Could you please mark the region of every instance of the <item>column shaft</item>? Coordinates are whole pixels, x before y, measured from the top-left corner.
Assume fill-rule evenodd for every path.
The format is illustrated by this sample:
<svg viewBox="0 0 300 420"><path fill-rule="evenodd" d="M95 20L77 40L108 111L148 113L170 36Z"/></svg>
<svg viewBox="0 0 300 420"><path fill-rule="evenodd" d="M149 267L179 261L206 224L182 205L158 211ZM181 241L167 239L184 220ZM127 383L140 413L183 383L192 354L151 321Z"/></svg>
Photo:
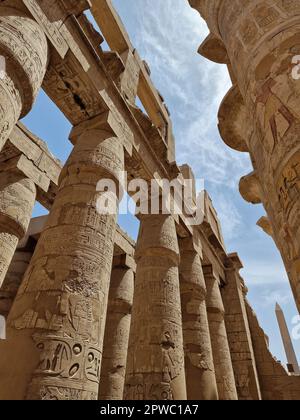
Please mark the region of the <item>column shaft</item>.
<svg viewBox="0 0 300 420"><path fill-rule="evenodd" d="M180 276L180 282L181 302L183 322L183 336L185 355L185 367L187 387L187 396L188 400L218 400L218 395L211 344L206 305L206 288L199 254L195 251L187 249L183 244L180 244L181 253Z"/></svg>
<svg viewBox="0 0 300 420"><path fill-rule="evenodd" d="M184 359L178 264L179 266L179 252L174 217L165 215L150 215L142 217L140 231L136 251L137 269L131 328L125 392L125 399L142 400L174 400L186 399L186 390L184 366Z"/></svg>
<svg viewBox="0 0 300 420"><path fill-rule="evenodd" d="M234 265L226 270L226 285L222 290L222 294L225 310L225 321L232 362L236 381L236 384L239 400L261 400L261 395L260 386L257 372L256 363L245 303L245 296L247 292L246 288L238 272L241 267L237 268ZM227 263L230 264L230 256Z"/></svg>
<svg viewBox="0 0 300 420"><path fill-rule="evenodd" d="M210 331L215 369L219 396L220 400L237 400L238 398L236 388L235 380L226 330L224 318L224 308L218 280L214 275L210 266L204 266L204 273L207 290L207 303L208 319Z"/></svg>
<svg viewBox="0 0 300 420"><path fill-rule="evenodd" d="M20 239L24 236L28 228L36 197L36 188L34 182L18 174L11 172L1 174L0 189L0 275L0 288L4 280Z"/></svg>
<svg viewBox="0 0 300 420"><path fill-rule="evenodd" d="M119 266L115 266L112 271L110 286L107 315L101 372L99 400L123 400L127 357L131 318L131 311L133 299L134 287L134 273L131 267Z"/></svg>
<svg viewBox="0 0 300 420"><path fill-rule="evenodd" d="M45 73L48 60L48 50L47 41L44 32L34 20L17 9L25 9L22 0L7 0L0 8L0 69L1 73L0 82L0 150L1 150L17 121L28 113L32 106L42 83Z"/></svg>
<svg viewBox="0 0 300 420"><path fill-rule="evenodd" d="M0 314L6 318L10 311L20 286L33 254L33 252L22 250L17 250L15 253L2 286L0 289Z"/></svg>
<svg viewBox="0 0 300 420"><path fill-rule="evenodd" d="M99 379L109 285L113 254L117 214L100 214L97 209L97 202L104 194L96 191L96 187L100 179L109 179L118 182L120 172L124 167L124 151L120 141L105 131L85 128L78 136L76 145L61 174L58 193L43 231L8 319L8 339L5 344L6 350L2 356L0 398L29 399L81 400L98 399Z"/></svg>
<svg viewBox="0 0 300 420"><path fill-rule="evenodd" d="M300 16L300 3L296 0L267 0L239 1L225 0L202 0L199 6L212 31L224 45L246 107L245 111L249 117L249 132L254 131L246 140L249 152L262 188L261 197L273 229L275 242L280 250L287 269L296 301L300 311L300 154L299 147L300 125L300 98L299 63L300 49L299 38Z"/></svg>

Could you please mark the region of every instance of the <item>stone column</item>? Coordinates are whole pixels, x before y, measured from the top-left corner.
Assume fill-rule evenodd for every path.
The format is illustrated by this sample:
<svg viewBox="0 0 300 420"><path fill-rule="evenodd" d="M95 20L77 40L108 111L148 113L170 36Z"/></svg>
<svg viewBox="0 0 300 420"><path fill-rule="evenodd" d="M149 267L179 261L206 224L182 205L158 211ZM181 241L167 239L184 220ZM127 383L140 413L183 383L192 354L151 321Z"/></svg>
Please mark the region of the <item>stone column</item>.
<svg viewBox="0 0 300 420"><path fill-rule="evenodd" d="M179 281L179 251L175 223L172 216L164 215L149 215L141 217L141 225L136 250L137 271L133 306L125 391L125 399L140 400L186 400L186 392L182 327Z"/></svg>
<svg viewBox="0 0 300 420"><path fill-rule="evenodd" d="M24 236L28 228L36 197L36 188L33 181L18 173L10 172L0 173L0 288L4 280L20 239Z"/></svg>
<svg viewBox="0 0 300 420"><path fill-rule="evenodd" d="M0 399L24 399L85 400L98 399L98 392L108 293L113 254L117 214L108 215L100 214L96 207L104 193L95 191L100 179L109 179L118 183L120 173L124 168L124 152L122 143L109 132L101 129L101 120L98 127L94 122L90 125L75 128L72 134L75 146L60 176L58 192L43 232L39 240L23 282L8 318L8 338L0 361L1 373Z"/></svg>
<svg viewBox="0 0 300 420"><path fill-rule="evenodd" d="M20 286L33 254L33 252L24 250L17 250L13 258L2 286L0 289L0 315L7 317L10 311Z"/></svg>
<svg viewBox="0 0 300 420"><path fill-rule="evenodd" d="M300 4L298 0L255 0L246 2L242 0L204 0L200 1L190 0L191 5L198 9L206 20L215 40L213 46L220 52L225 51L226 61L231 63L232 71L245 106L244 113L244 126L249 128L247 137L242 139L245 144L243 150L248 150L261 186L261 198L268 214L276 243L282 254L299 310L300 310L300 156L299 146L300 126L300 75L299 66L300 48L299 37L300 15ZM233 130L228 130L228 137L223 139L228 142L234 131L244 132L239 120L232 123ZM212 47L209 53L216 62L220 57ZM235 102L231 107L235 111Z"/></svg>
<svg viewBox="0 0 300 420"><path fill-rule="evenodd" d="M214 273L212 266L203 266L204 275L207 289L207 310L212 346L214 363L215 367L218 390L220 400L236 400L238 399L233 369L230 352L224 318L225 313L220 290L219 282Z"/></svg>
<svg viewBox="0 0 300 420"><path fill-rule="evenodd" d="M226 284L222 290L222 296L225 309L225 321L229 345L236 383L239 400L261 400L261 393L252 341L248 320L245 299L247 293L247 289L243 280L240 276L239 271L243 266L237 254L230 254L227 259L226 266Z"/></svg>
<svg viewBox="0 0 300 420"><path fill-rule="evenodd" d="M183 336L185 355L185 366L187 389L187 396L188 400L218 400L218 393L212 351L206 304L206 296L207 292L199 253L194 249L192 237L180 241L180 254L181 258L180 271L180 284L181 302L183 322Z"/></svg>
<svg viewBox="0 0 300 420"><path fill-rule="evenodd" d="M104 343L102 364L101 368L99 400L123 400L127 357L131 319L131 313L134 290L134 276L135 264L133 259L127 255L124 255L114 258L112 274L111 278L107 314Z"/></svg>
<svg viewBox="0 0 300 420"><path fill-rule="evenodd" d="M6 0L5 5L1 3L0 12L0 151L17 121L28 113L32 106L42 83L45 74L48 58L48 50L47 41L43 31L38 24L31 18L25 15L21 10L25 10L22 0Z"/></svg>

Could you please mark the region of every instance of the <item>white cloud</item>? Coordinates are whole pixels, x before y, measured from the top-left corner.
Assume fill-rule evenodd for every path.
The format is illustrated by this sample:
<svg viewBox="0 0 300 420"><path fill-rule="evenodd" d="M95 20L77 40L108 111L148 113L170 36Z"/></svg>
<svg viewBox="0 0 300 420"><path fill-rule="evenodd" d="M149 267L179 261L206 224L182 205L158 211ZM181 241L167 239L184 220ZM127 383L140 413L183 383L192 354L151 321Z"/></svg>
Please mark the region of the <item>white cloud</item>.
<svg viewBox="0 0 300 420"><path fill-rule="evenodd" d="M221 141L217 128L217 116L220 103L231 86L226 67L210 62L197 54L198 47L208 33L207 26L198 13L191 8L186 0L113 0L124 21L133 42L140 54L148 63L152 71L152 79L166 101L171 113L176 141L177 159L178 163L187 163L191 165L197 177L204 179L222 224L225 240L231 251L240 251L245 268L242 273L250 289L253 303L266 330L276 335L277 326L274 318L266 315L272 313L271 308L276 300L288 307L291 312L295 310L293 300L284 268L274 244L255 226L257 210L249 204L241 204L238 188L239 178L253 170L248 155L232 151ZM278 336L274 338L277 344L276 350L279 354Z"/></svg>

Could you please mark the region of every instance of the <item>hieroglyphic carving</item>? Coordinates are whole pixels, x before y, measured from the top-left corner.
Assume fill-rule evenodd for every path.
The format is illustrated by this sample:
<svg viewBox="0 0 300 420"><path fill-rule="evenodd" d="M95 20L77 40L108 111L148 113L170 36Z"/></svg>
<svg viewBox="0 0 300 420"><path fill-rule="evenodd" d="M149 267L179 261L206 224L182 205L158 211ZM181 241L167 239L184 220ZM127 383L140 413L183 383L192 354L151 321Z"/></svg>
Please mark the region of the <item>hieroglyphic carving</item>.
<svg viewBox="0 0 300 420"><path fill-rule="evenodd" d="M205 299L206 295L206 288L199 254L193 248L191 237L188 245L182 241L180 243L181 256L180 273L180 285L181 303L183 323L183 336L185 355L185 365L187 388L187 395L188 399L197 400L214 400L218 399L218 394L213 359L206 305Z"/></svg>
<svg viewBox="0 0 300 420"><path fill-rule="evenodd" d="M32 180L22 178L19 174L10 174L2 175L2 180L0 183L0 247L2 251L0 258L0 287L3 282L8 269L19 241L25 234L29 224L36 197L36 188Z"/></svg>
<svg viewBox="0 0 300 420"><path fill-rule="evenodd" d="M29 367L24 359L24 370L28 369L29 384L24 383L23 391L28 399L46 399L93 398L98 391L110 273L112 262L117 215L99 215L96 206L97 199L101 193L96 190L97 183L101 178L109 176L117 181L124 164L123 147L117 138L113 137L107 132L99 130L85 130L78 138L74 149L61 173L59 190L44 231L41 236L8 319L8 324L12 341L34 340L35 344L32 353L34 361Z"/></svg>
<svg viewBox="0 0 300 420"><path fill-rule="evenodd" d="M5 59L6 66L5 77L0 79L0 97L1 101L0 114L0 150L4 144L14 125L20 117L26 115L32 106L42 82L46 69L48 58L47 42L44 33L36 22L16 9L12 9L1 6L0 17L0 53Z"/></svg>
<svg viewBox="0 0 300 420"><path fill-rule="evenodd" d="M108 304L102 365L101 370L101 377L99 389L99 400L122 400L124 391L126 364L131 320L131 311L134 292L134 274L131 268L117 265L112 271Z"/></svg>
<svg viewBox="0 0 300 420"><path fill-rule="evenodd" d="M298 28L300 24L299 11L299 2L295 0L264 0L248 1L240 8L237 1L227 0L204 0L192 5L202 13L214 35L220 38L230 58L230 74L233 75L244 101L248 116L254 116L251 121L253 133L248 145L252 161L262 187L262 201L266 209L276 243L280 250L290 276L291 283L294 291L299 289L298 267L300 258L299 231L299 182L299 171L297 163L299 159L300 109L299 95L300 89L299 81L293 75L293 61L300 53L300 40ZM222 133L226 132L226 121L223 121ZM299 294L296 298L299 306Z"/></svg>
<svg viewBox="0 0 300 420"><path fill-rule="evenodd" d="M129 399L133 397L140 399L186 399L183 344L178 265L178 246L175 228L175 223L172 216L151 216L142 216L140 232L136 251L137 261L137 268L134 299L132 315L132 323L126 379L125 398Z"/></svg>
<svg viewBox="0 0 300 420"><path fill-rule="evenodd" d="M219 396L220 400L236 400L238 399L233 368L231 358L225 323L224 316L225 312L218 280L212 271L212 266L204 266L204 274L207 290L207 295L206 299L208 319L210 332L214 363Z"/></svg>

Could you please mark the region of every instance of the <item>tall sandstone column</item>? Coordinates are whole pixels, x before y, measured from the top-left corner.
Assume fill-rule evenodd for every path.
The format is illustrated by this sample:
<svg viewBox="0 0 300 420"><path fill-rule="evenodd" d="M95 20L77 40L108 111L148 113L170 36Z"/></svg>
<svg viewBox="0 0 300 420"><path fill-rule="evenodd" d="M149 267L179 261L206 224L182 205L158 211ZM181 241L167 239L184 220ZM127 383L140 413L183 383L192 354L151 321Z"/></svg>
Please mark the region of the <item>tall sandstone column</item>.
<svg viewBox="0 0 300 420"><path fill-rule="evenodd" d="M22 0L7 0L0 5L0 151L17 121L28 113L32 106L42 83L45 74L48 58L48 48L46 38L42 30L34 20L23 13L24 6Z"/></svg>
<svg viewBox="0 0 300 420"><path fill-rule="evenodd" d="M33 254L30 250L20 250L18 249L15 253L3 283L2 287L0 287L0 314L6 318L10 311L20 286Z"/></svg>
<svg viewBox="0 0 300 420"><path fill-rule="evenodd" d="M17 247L19 241L25 234L28 228L36 198L36 187L33 181L17 173L8 171L10 172L0 173L0 288L2 285Z"/></svg>
<svg viewBox="0 0 300 420"><path fill-rule="evenodd" d="M107 178L119 182L119 173L124 167L124 153L123 146L119 140L108 132L94 126L90 128L85 124L84 130L74 129L77 134L75 147L61 173L58 192L44 231L41 236L8 319L8 339L1 353L1 376L0 398L27 399L82 400L98 399L99 380L109 284L112 264L117 215L104 215L99 213L96 206L103 193L95 191L99 180Z"/></svg>
<svg viewBox="0 0 300 420"><path fill-rule="evenodd" d="M252 341L245 302L245 298L248 292L243 280L238 272L243 266L237 254L230 254L227 259L226 266L226 284L222 291L222 296L225 309L225 321L229 345L236 383L239 400L261 400L261 393Z"/></svg>
<svg viewBox="0 0 300 420"><path fill-rule="evenodd" d="M186 400L186 389L184 365L184 358L179 281L179 251L175 223L173 216L163 215L143 215L136 249L137 268L128 359L126 379L125 399L140 400Z"/></svg>
<svg viewBox="0 0 300 420"><path fill-rule="evenodd" d="M111 277L104 343L103 356L101 369L99 395L99 400L122 400L124 391L126 367L131 319L131 314L134 291L134 273L133 269L135 264L132 258L126 255L122 255L120 261L115 261L115 258Z"/></svg>
<svg viewBox="0 0 300 420"><path fill-rule="evenodd" d="M238 400L233 368L224 319L225 313L220 289L219 282L214 273L212 266L203 266L204 275L207 289L207 309L213 354L219 397L220 400Z"/></svg>
<svg viewBox="0 0 300 420"><path fill-rule="evenodd" d="M187 396L188 400L218 400L218 394L212 351L206 304L206 287L199 253L194 248L192 238L180 240L180 254L181 258L180 269L180 282L181 302L183 322L183 336L185 356L185 366L187 389Z"/></svg>
<svg viewBox="0 0 300 420"><path fill-rule="evenodd" d="M206 51L206 56L212 55L217 62L222 57L228 56L223 62L230 63L230 68L243 99L251 135L243 139L246 146L244 150L248 149L261 186L261 199L265 206L274 234L273 236L280 250L287 268L296 301L300 310L300 162L299 138L300 134L300 71L296 65L300 60L300 2L296 0L197 0L190 0L191 5L198 9L207 22L211 31L210 42L206 42L207 47L211 45L210 52ZM219 48L220 55L212 46Z"/></svg>

